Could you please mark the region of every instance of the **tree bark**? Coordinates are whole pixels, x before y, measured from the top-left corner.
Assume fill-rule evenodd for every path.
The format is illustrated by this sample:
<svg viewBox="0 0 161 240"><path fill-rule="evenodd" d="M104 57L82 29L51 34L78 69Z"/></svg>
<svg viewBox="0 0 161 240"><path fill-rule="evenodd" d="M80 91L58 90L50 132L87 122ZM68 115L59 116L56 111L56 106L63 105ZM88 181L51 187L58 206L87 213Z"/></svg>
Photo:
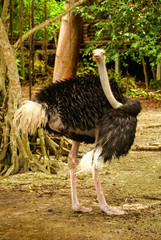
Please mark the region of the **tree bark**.
<svg viewBox="0 0 161 240"><path fill-rule="evenodd" d="M13 107L12 112L14 112L17 108L21 102L21 88L19 80L19 76L17 66L16 60L14 55L14 51L12 47L9 42L8 37L5 30L4 26L1 19L0 20L0 47L2 48L4 57L7 67L11 84L10 89L9 91L13 93L12 106L10 107Z"/></svg>
<svg viewBox="0 0 161 240"><path fill-rule="evenodd" d="M3 6L1 17L2 21L4 25L5 29L7 29L7 20L8 8L10 1L11 0L5 0Z"/></svg>
<svg viewBox="0 0 161 240"><path fill-rule="evenodd" d="M0 48L0 57L1 55L0 60L0 93L1 95L0 100L2 96L3 100L4 99L6 98L6 89L5 85L6 73L6 64L5 64L3 52L1 46ZM0 107L2 102L3 105L2 101L1 100Z"/></svg>
<svg viewBox="0 0 161 240"><path fill-rule="evenodd" d="M82 20L80 16L79 15L75 16L70 12L62 18L61 23L57 49L56 53L56 57L54 70L53 81L60 79L70 78L75 77L77 69L77 66L79 54L79 50L81 37L82 27ZM67 9L70 7L70 4L75 2L78 0L72 0L70 1L71 3L66 5Z"/></svg>
<svg viewBox="0 0 161 240"><path fill-rule="evenodd" d="M3 52L1 46L0 49L0 57L1 55L0 60L0 92L2 96L3 99L7 98L6 97L5 78L6 80L6 64L5 64ZM5 30L7 31L7 18L8 8L10 1L11 0L7 0L5 1L4 1L1 17L1 19L4 25Z"/></svg>
<svg viewBox="0 0 161 240"><path fill-rule="evenodd" d="M0 46L3 52L4 59L8 70L9 85L8 90L8 94L7 111L5 115L4 129L3 136L7 135L6 138L10 137L10 142L13 144L10 144L11 154L11 166L8 170L6 174L6 176L10 175L11 174L16 173L19 167L18 165L17 154L17 140L15 134L15 130L12 122L13 120L14 113L15 111L21 103L21 87L20 85L18 71L16 62L13 49L9 42L5 29L1 19L0 20ZM6 149L6 147L4 144L3 147L0 157L2 161L2 154L5 158Z"/></svg>

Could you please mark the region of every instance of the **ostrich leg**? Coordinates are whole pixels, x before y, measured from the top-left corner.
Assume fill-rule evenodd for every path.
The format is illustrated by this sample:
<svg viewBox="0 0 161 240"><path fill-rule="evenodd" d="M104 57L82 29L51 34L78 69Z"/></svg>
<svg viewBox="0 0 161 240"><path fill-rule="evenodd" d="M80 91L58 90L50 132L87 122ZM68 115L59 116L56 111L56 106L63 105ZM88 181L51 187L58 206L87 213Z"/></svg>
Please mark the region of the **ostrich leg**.
<svg viewBox="0 0 161 240"><path fill-rule="evenodd" d="M116 208L113 208L109 206L108 205L105 199L105 198L101 184L101 182L99 176L98 170L95 166L93 170L93 175L95 187L96 189L97 197L100 207L100 209L106 213L108 215L120 215L124 214L124 211L122 211ZM95 132L95 146L96 144L98 139L99 131L99 127L96 127Z"/></svg>
<svg viewBox="0 0 161 240"><path fill-rule="evenodd" d="M72 205L72 209L76 212L89 212L93 210L91 208L87 208L83 206L81 206L78 200L76 186L76 167L78 163L77 159L77 155L80 143L75 141L73 141L71 150L68 157L68 164L70 171L71 188Z"/></svg>
<svg viewBox="0 0 161 240"><path fill-rule="evenodd" d="M114 207L110 207L107 203L105 199L103 191L100 180L99 176L98 169L94 168L93 172L93 176L96 190L98 200L100 207L100 209L106 213L108 215L121 215L125 214L125 212L118 209Z"/></svg>

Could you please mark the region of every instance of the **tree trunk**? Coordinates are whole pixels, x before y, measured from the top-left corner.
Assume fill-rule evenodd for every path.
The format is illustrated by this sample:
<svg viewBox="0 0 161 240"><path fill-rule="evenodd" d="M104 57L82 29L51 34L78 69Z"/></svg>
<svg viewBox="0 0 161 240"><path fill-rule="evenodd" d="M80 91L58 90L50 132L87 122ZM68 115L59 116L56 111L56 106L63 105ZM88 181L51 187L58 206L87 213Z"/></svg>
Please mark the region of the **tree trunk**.
<svg viewBox="0 0 161 240"><path fill-rule="evenodd" d="M1 100L6 98L6 89L5 85L6 73L6 65L4 59L2 48L0 46L0 57L1 55L0 60L0 107L2 103L3 104L2 102L4 102Z"/></svg>
<svg viewBox="0 0 161 240"><path fill-rule="evenodd" d="M21 101L21 88L19 80L19 76L17 66L16 60L14 55L14 51L12 47L9 42L4 26L1 19L0 20L0 45L3 51L4 58L6 63L9 75L9 78L11 82L11 87L10 91L13 91L14 96L13 99L13 107L12 111L14 112L15 109L17 109L17 104L18 106Z"/></svg>
<svg viewBox="0 0 161 240"><path fill-rule="evenodd" d="M119 54L118 56L115 60L115 71L118 75L120 72L120 65Z"/></svg>
<svg viewBox="0 0 161 240"><path fill-rule="evenodd" d="M18 168L17 163L18 163L17 158L17 142L15 134L15 130L12 123L13 119L13 116L15 111L21 102L21 87L20 87L18 71L13 49L8 40L8 38L3 24L1 18L0 21L0 46L3 52L4 59L8 70L9 85L8 92L7 112L5 115L5 120L3 130L3 135L5 140L8 141L10 136L10 141L12 144L10 145L11 153L11 167L8 172L7 175L11 173L16 173ZM2 150L0 156L0 161L2 161L5 156L7 150L8 142L5 142L6 143L2 145Z"/></svg>
<svg viewBox="0 0 161 240"><path fill-rule="evenodd" d="M34 66L35 58L35 46L34 48L35 42L35 36L36 35L32 34L31 39L31 61L32 65L31 63L32 69L32 86L34 86L35 82L35 70ZM35 24L34 21L34 8L35 2L36 1L32 0L31 15L31 28L33 29Z"/></svg>
<svg viewBox="0 0 161 240"><path fill-rule="evenodd" d="M45 64L45 71L47 74L47 65L48 61L47 48L47 29L45 26L44 31L44 48L45 52L44 56ZM45 18L45 22L47 19L47 7L46 0L44 2L44 6Z"/></svg>
<svg viewBox="0 0 161 240"><path fill-rule="evenodd" d="M3 52L1 46L0 48L0 92L2 99L0 97L0 101L1 100L6 98L6 89L5 85L6 73L6 64L5 64ZM5 29L7 32L7 20L8 8L10 1L11 0L7 0L5 1L4 1L1 17L1 19L3 23Z"/></svg>
<svg viewBox="0 0 161 240"><path fill-rule="evenodd" d="M161 80L161 64L160 62L157 66L156 77L157 80Z"/></svg>
<svg viewBox="0 0 161 240"><path fill-rule="evenodd" d="M77 69L77 65L78 61L80 44L82 27L82 20L80 16L78 15L76 16L72 15L72 11L62 18L60 30L56 55L55 65L54 70L53 81L60 79L70 78L71 77L75 77ZM69 2L73 3L77 2L77 0L72 0ZM71 5L69 4L68 3L67 8Z"/></svg>
<svg viewBox="0 0 161 240"><path fill-rule="evenodd" d="M143 69L145 80L145 84L147 95L147 97L149 97L148 92L149 85L148 82L148 78L146 68L146 63L144 59L144 56L142 59Z"/></svg>
<svg viewBox="0 0 161 240"><path fill-rule="evenodd" d="M20 9L19 10L19 16L20 14L19 20L20 30L19 28L20 32L20 54L21 64L22 76L24 83L25 81L25 75L24 60L24 45L22 40L23 32L23 1L21 0L19 0Z"/></svg>

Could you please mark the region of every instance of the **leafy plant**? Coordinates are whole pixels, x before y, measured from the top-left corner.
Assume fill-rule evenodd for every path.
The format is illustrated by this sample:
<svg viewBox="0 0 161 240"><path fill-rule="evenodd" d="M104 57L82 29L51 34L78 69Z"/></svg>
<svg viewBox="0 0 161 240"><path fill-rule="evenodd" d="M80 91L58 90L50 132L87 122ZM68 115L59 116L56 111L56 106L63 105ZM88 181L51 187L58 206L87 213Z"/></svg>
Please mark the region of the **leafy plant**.
<svg viewBox="0 0 161 240"><path fill-rule="evenodd" d="M17 66L18 68L19 76L20 80L24 81L23 80L22 73L21 63L20 56L20 51L18 51L15 53ZM28 55L27 57L28 54L24 56L24 61L25 65L24 63L24 68L26 76L28 76L29 72L28 65Z"/></svg>
<svg viewBox="0 0 161 240"><path fill-rule="evenodd" d="M160 89L161 89L161 80L156 79L152 79L151 82L151 87L153 90Z"/></svg>

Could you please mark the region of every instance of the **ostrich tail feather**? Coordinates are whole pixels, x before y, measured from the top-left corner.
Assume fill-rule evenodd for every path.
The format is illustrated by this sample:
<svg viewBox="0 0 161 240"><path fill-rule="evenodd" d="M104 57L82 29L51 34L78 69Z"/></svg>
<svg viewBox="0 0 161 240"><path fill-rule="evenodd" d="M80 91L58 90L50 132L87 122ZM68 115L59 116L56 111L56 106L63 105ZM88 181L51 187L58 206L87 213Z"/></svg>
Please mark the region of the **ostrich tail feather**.
<svg viewBox="0 0 161 240"><path fill-rule="evenodd" d="M16 126L19 131L20 129L22 133L28 133L31 135L32 135L36 132L37 128L45 126L48 120L48 116L47 115L44 107L40 104L36 102L30 101L26 101L25 104L20 107L15 113L13 122L14 126Z"/></svg>
<svg viewBox="0 0 161 240"><path fill-rule="evenodd" d="M82 158L80 164L80 168L81 166L82 171L89 171L93 170L94 167L99 168L103 166L103 157L100 157L100 156L102 152L102 147L100 146L98 147L97 147L86 153Z"/></svg>
<svg viewBox="0 0 161 240"><path fill-rule="evenodd" d="M121 110L109 109L107 113L104 117L100 122L99 134L98 139L96 146L97 147L101 146L102 148L101 156L104 158L104 162L109 161L113 159L118 158L121 156L125 156L127 154L131 147L134 141L137 123L137 121L136 117L124 112Z"/></svg>

